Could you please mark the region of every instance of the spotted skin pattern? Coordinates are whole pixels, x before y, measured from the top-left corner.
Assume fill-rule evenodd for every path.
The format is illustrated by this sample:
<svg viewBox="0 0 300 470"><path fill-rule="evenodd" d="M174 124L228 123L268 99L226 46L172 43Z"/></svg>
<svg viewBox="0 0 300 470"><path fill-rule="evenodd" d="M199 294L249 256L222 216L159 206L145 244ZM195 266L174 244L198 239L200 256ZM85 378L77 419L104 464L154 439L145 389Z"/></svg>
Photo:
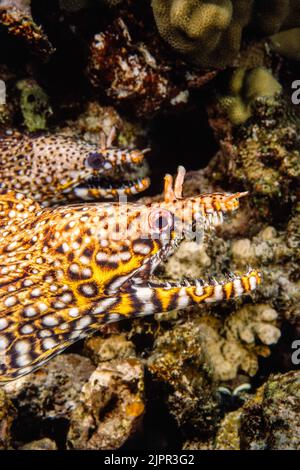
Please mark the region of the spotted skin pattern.
<svg viewBox="0 0 300 470"><path fill-rule="evenodd" d="M133 195L145 190L149 185L149 179L145 178L130 182L113 185L106 181L117 170L122 173L123 168L142 164L145 151L134 150L130 151L111 147L109 148L101 147L72 136L52 134L32 135L15 131L6 131L0 138L0 188L19 191L38 201L44 206L70 201L81 200L91 201L102 199L114 198Z"/></svg>
<svg viewBox="0 0 300 470"><path fill-rule="evenodd" d="M260 273L253 269L240 276L232 276L222 281L207 282L197 279L187 282L164 282L154 278L153 274L158 265L174 252L179 243L185 238L184 229L190 230L196 223L217 225L222 222L223 214L236 210L244 193L228 194L217 193L182 199L182 186L185 170L180 166L174 186L171 175L166 175L164 201L151 204L129 203L125 205L105 202L44 208L23 194L4 190L0 193L0 383L13 380L34 370L77 340L90 334L105 324L125 319L183 308L191 305L229 299L251 292L260 282Z"/></svg>

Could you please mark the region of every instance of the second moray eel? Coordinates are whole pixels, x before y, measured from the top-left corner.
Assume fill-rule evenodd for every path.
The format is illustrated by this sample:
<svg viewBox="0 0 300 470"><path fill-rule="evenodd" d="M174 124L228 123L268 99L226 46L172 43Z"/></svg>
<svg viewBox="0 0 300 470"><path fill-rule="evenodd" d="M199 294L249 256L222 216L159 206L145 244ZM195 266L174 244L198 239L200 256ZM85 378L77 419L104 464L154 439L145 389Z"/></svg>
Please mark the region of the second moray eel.
<svg viewBox="0 0 300 470"><path fill-rule="evenodd" d="M240 198L246 193L215 193L186 198L182 197L184 170L181 166L174 184L171 175L166 175L164 201L146 204L136 203L109 203L81 204L42 209L40 205L21 194L10 191L0 191L0 383L13 380L34 370L74 342L99 329L106 323L184 308L194 304L207 303L230 299L253 291L260 282L260 273L252 268L242 275L230 275L222 281L212 280L206 282L200 279L182 282L164 281L152 278L156 269L192 231L201 230L207 225L222 224L223 214L237 210Z"/></svg>
<svg viewBox="0 0 300 470"><path fill-rule="evenodd" d="M142 164L146 150L125 150L112 147L112 135L105 146L99 146L71 136L55 134L34 135L12 131L7 131L0 135L0 188L18 191L46 206L76 200L90 200L88 201L134 195L146 189L149 185L149 178L144 178L133 181L121 181L113 177L118 173L122 175L123 170Z"/></svg>

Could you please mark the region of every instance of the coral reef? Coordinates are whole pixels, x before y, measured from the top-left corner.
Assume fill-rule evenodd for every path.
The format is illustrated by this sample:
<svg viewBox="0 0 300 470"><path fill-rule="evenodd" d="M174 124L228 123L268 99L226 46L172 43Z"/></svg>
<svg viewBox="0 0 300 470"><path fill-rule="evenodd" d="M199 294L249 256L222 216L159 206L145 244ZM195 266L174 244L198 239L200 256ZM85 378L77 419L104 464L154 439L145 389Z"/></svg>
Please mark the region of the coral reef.
<svg viewBox="0 0 300 470"><path fill-rule="evenodd" d="M58 420L64 418L68 418L78 402L78 396L84 384L93 372L95 368L89 359L76 354L69 354L58 356L52 361L48 367L40 370L17 381L9 383L3 387L7 396L13 403L17 403L18 413L16 419L15 426L19 426L18 422L28 422L27 432L29 437L31 432L30 425L34 416L34 421L39 421L41 427L46 426L48 420ZM26 434L21 437L27 438ZM74 370L76 370L76 374L74 376Z"/></svg>
<svg viewBox="0 0 300 470"><path fill-rule="evenodd" d="M252 101L252 116L245 125L234 129L229 124L226 116L222 117L222 106L210 108L210 122L219 140L222 150L211 166L218 165L220 180L225 172L229 177L229 182L236 185L242 185L252 193L253 197L258 198L263 206L263 197L267 206L270 204L272 198L278 198L284 203L290 199L293 192L292 188L296 186L300 176L299 154L300 150L297 136L299 125L299 119L283 96L281 94L269 98L258 97Z"/></svg>
<svg viewBox="0 0 300 470"><path fill-rule="evenodd" d="M205 346L201 338L206 335L202 327L201 321L187 321L182 325L176 326L171 330L160 335L155 342L153 353L148 361L148 367L155 379L163 382L171 388L167 396L167 403L169 411L174 417L179 427L190 435L209 435L213 433L220 415L219 405L216 395L216 390L212 380L206 371L205 356Z"/></svg>
<svg viewBox="0 0 300 470"><path fill-rule="evenodd" d="M239 427L241 414L241 410L237 410L229 413L226 415L220 424L220 426L216 436L215 442L214 449L219 450L239 450L240 448Z"/></svg>
<svg viewBox="0 0 300 470"><path fill-rule="evenodd" d="M241 48L242 38L245 31L250 30L254 36L266 36L300 25L300 9L297 1L280 0L273 2L271 10L268 2L257 0L246 1L242 0L233 1L223 0L216 2L204 2L200 0L152 0L153 11L159 32L164 39L177 51L196 64L205 67L221 67L233 62Z"/></svg>
<svg viewBox="0 0 300 470"><path fill-rule="evenodd" d="M262 304L258 305L246 305L231 314L225 321L204 312L199 319L199 312L194 312L195 320L186 320L184 325L175 326L172 332L167 332L155 342L154 357L160 350L162 355L158 365L151 365L151 370L155 370L157 376L163 377L165 368L165 381L170 381L168 375L173 371L180 384L182 379L182 373L175 372L177 368L182 367L186 363L184 354L190 354L193 358L193 362L196 369L195 375L199 376L199 369L195 357L208 373L213 383L234 380L241 371L251 376L255 375L258 369L258 356L267 357L270 353L269 346L277 343L280 336L280 331L276 325L277 312L268 305ZM165 352L169 350L173 350L172 368L168 362L164 365L164 360L170 361L169 353L165 356ZM180 338L186 338L186 348L182 354L180 343ZM175 347L177 341L180 346ZM158 366L161 372L157 371Z"/></svg>
<svg viewBox="0 0 300 470"><path fill-rule="evenodd" d="M1 0L0 5L0 26L5 27L9 35L10 35L26 43L31 52L44 59L49 57L54 51L54 50L43 30L41 27L36 25L31 15L30 2L29 0Z"/></svg>
<svg viewBox="0 0 300 470"><path fill-rule="evenodd" d="M257 391L256 395L245 404L242 410L239 434L240 433L241 449L280 450L300 450L300 422L299 418L300 388L300 377L299 372L294 371L283 375L277 375L272 377Z"/></svg>
<svg viewBox="0 0 300 470"><path fill-rule="evenodd" d="M26 444L19 449L21 450L57 450L57 447L54 441L48 438L44 438L39 440L30 442L31 443Z"/></svg>
<svg viewBox="0 0 300 470"><path fill-rule="evenodd" d="M183 164L189 169L183 187L184 199L204 193L249 192L241 201L240 210L219 226L201 231L200 241L186 239L174 254L156 269L161 285L167 286L163 303L176 310L139 318L144 306L138 303L137 318L106 324L92 336L78 342L37 370L0 387L0 449L40 450L141 448L198 450L300 449L299 371L292 354L300 333L300 170L299 109L291 103L291 82L298 79L299 41L300 9L298 0L274 0L271 7L267 0L204 1L200 0L65 0L43 3L26 0L1 0L0 5L0 78L6 85L6 103L0 106L0 133L15 130L24 146L20 157L29 155L27 142L38 142L39 134L27 133L46 130L48 136L79 139L84 148L101 147L115 128L115 156L121 147L130 152L137 148L152 147L145 163L138 170L120 167L115 175L116 181L151 176L152 184L148 196L140 199L141 204L161 203L162 178L165 172L175 173L177 166ZM218 292L216 278L222 273L229 284L236 281L231 272L247 272L250 266L261 270L263 279L257 291L242 298L187 307L184 299L172 304L170 292L181 277L181 292L191 289L191 279L208 279L197 288ZM35 272L31 275L32 261L25 258L26 294L32 278L36 280L47 266L39 260ZM133 294L117 313L123 316L137 301L135 286ZM63 144L55 150L55 169L63 162ZM36 226L33 222L26 236L31 247ZM76 336L89 319L86 315L72 333ZM55 269L67 244L55 253ZM59 310L48 321L61 321L63 313ZM37 302L42 309L49 290ZM83 233L91 229L91 223L85 221ZM65 259L70 262L77 246L71 251ZM4 315L0 320L0 329L7 324ZM34 317L31 324L37 329L41 326ZM150 307L158 311L156 298ZM24 244L24 233L20 233L20 243ZM60 214L66 209L62 206L56 209ZM7 294L11 303L15 294ZM206 213L207 221L215 217Z"/></svg>
<svg viewBox="0 0 300 470"><path fill-rule="evenodd" d="M67 438L69 448L82 449L116 449L122 446L135 431L141 422L145 406L143 396L143 365L137 358L111 360L107 362L101 362L83 387L79 399L79 403L73 412L70 421L70 427Z"/></svg>
<svg viewBox="0 0 300 470"><path fill-rule="evenodd" d="M11 443L11 436L10 432L13 421L16 415L16 411L13 405L7 396L4 390L0 389L0 450L6 449L10 447Z"/></svg>
<svg viewBox="0 0 300 470"><path fill-rule="evenodd" d="M214 2L204 2L200 0L152 0L153 11L159 32L164 39L176 50L187 57L198 65L205 67L222 67L235 57L239 51L243 29L250 22L252 11L252 1L239 1L234 4L230 1Z"/></svg>
<svg viewBox="0 0 300 470"><path fill-rule="evenodd" d="M154 58L144 45L133 44L125 23L120 18L107 30L96 35L92 44L88 70L91 83L95 86L105 87L106 93L116 104L125 106L129 109L133 107L137 116L151 116L167 103L173 105L188 102L188 90L181 91L170 80L163 69L159 67Z"/></svg>
<svg viewBox="0 0 300 470"><path fill-rule="evenodd" d="M222 107L227 111L228 117L234 125L239 125L247 121L252 116L252 105L258 97L267 97L271 98L280 93L281 89L281 85L279 83L268 70L260 67L251 70L243 68L239 68L234 71L230 80L228 94L228 96L222 96L219 102Z"/></svg>

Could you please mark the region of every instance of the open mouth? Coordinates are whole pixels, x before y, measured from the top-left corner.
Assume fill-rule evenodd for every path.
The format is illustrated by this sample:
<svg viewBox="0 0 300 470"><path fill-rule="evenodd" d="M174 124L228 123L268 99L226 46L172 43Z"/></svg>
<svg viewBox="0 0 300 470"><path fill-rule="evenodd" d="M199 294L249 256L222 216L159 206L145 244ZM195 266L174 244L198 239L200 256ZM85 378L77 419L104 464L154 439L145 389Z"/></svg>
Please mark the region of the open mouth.
<svg viewBox="0 0 300 470"><path fill-rule="evenodd" d="M222 278L218 280L211 276L206 280L202 278L190 278L185 276L181 279L176 281L165 279L160 277L160 270L168 259L174 254L181 243L186 238L183 236L178 236L164 247L147 262L132 278L132 285L133 289L146 288L168 290L181 289L183 294L189 292L193 295L198 297L205 296L204 301L208 303L218 301L226 300L237 297L255 290L261 281L261 273L258 271L249 267L246 272L239 274L228 272L223 274ZM223 212L217 214L212 213L204 217L204 222L205 228L213 228L219 225L223 222ZM143 274L148 272L150 277L146 280Z"/></svg>
<svg viewBox="0 0 300 470"><path fill-rule="evenodd" d="M112 150L107 150L107 155L105 155L105 164L100 158L101 166L101 170L94 169L91 175L87 177L76 186L73 190L78 198L85 200L109 199L124 195L128 196L137 194L147 189L150 184L150 180L145 177L137 177L140 172L139 168L141 168L144 161L144 154L150 150L134 151L127 153L121 150ZM141 173L144 173L143 168ZM96 163L98 164L98 159Z"/></svg>
<svg viewBox="0 0 300 470"><path fill-rule="evenodd" d="M150 184L149 178L139 178L132 180L113 178L100 175L98 176L92 176L87 179L74 188L74 192L80 199L89 200L114 198L117 196L129 196L134 195L146 190Z"/></svg>
<svg viewBox="0 0 300 470"><path fill-rule="evenodd" d="M183 296L189 295L200 298L203 297L203 301L207 303L226 300L250 293L255 290L261 281L261 273L249 267L247 271L241 274L237 274L230 272L224 273L222 279L217 279L210 277L206 280L202 278L192 278L184 277L178 281L162 279L155 272L175 251L181 241L177 241L150 260L151 267L150 270L150 278L145 282L140 278L139 274L132 279L133 283L132 285L133 289L145 288L156 289L160 289L164 291L172 291L179 290Z"/></svg>

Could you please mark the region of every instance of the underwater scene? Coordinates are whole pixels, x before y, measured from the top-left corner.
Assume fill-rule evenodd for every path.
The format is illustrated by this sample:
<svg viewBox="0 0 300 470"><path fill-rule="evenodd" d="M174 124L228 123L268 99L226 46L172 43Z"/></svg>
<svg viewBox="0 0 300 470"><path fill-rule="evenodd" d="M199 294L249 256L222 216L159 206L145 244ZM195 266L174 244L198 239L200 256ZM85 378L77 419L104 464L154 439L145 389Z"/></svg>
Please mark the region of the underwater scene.
<svg viewBox="0 0 300 470"><path fill-rule="evenodd" d="M168 463L189 464L177 457L193 451L300 450L300 0L0 0L0 450L65 451L75 450L177 452Z"/></svg>

